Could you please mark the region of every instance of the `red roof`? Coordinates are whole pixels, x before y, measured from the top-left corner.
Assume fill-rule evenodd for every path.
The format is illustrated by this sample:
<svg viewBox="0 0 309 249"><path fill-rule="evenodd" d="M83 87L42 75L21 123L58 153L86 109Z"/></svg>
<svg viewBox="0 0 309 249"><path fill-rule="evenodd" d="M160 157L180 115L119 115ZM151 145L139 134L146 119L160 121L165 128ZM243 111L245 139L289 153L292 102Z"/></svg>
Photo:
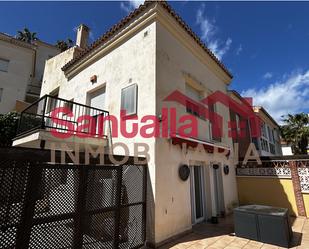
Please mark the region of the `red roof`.
<svg viewBox="0 0 309 249"><path fill-rule="evenodd" d="M145 1L145 3L141 5L133 11L127 16L125 17L119 22L113 26L104 34L93 43L89 47L85 49L78 55L73 59L63 66L62 69L64 71L70 68L87 55L91 54L96 48L104 44L118 33L134 19L140 15L147 10L156 3L160 4L182 27L198 44L199 46L203 48L206 53L215 61L228 76L232 78L233 76L223 64L206 46L201 40L182 19L171 7L166 1Z"/></svg>

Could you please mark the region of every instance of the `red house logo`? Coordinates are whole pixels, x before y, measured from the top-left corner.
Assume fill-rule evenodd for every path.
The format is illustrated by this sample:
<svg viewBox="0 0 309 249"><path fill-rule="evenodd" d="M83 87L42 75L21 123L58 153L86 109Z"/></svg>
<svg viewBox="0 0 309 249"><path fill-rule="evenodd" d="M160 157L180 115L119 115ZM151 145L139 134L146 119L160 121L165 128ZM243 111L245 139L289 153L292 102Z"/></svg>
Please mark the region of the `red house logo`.
<svg viewBox="0 0 309 249"><path fill-rule="evenodd" d="M246 134L246 126L249 125L249 128L251 137L256 138L260 137L261 131L261 120L253 110L252 105L252 98L242 98L240 103L235 100L228 95L220 91L217 91L213 93L199 102L196 101L176 90L166 97L163 101L175 102L179 103L189 109L191 113L203 119L211 121L212 127L212 133L213 137L217 138L221 138L223 134L223 117L216 112L213 107L218 102L224 105L231 110L238 114L243 120L247 120L249 122L241 121L239 125L240 131L240 136L245 136L250 134ZM229 137L234 137L237 124L233 121L228 121L229 133Z"/></svg>

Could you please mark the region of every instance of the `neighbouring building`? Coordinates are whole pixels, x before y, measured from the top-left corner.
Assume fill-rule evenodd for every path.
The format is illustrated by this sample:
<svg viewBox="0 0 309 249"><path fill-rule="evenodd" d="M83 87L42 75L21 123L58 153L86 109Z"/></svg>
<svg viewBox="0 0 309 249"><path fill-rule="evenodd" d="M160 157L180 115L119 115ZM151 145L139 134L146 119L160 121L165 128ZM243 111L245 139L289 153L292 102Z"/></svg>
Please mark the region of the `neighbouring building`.
<svg viewBox="0 0 309 249"><path fill-rule="evenodd" d="M28 126L21 126L20 133L14 142L14 146L39 147L50 148L53 141L79 143L81 149L87 145L104 145L106 149L115 154L123 154L123 148L115 145L120 142L127 145L130 155L134 155L134 146L138 143L146 143L149 147L149 158L148 162L149 178L148 184L147 239L150 245L158 245L174 236L190 230L194 224L215 217L229 213L238 202L235 172L233 162L233 153L232 140L228 135L229 108L218 102L211 108L223 118L223 136L219 139L212 136L211 122L193 110L201 100L217 91L228 94L228 87L232 79L231 74L165 1L160 2L146 2L114 26L86 49L89 30L84 24L78 28L77 45L47 61L44 74L38 112L31 114L29 109L23 114L36 115L39 123L30 130ZM54 137L50 134L49 129L70 129L66 124L76 125L78 115L90 115L95 118L102 116L116 117L118 121L127 120L127 132L131 132L133 122L140 127L146 123L141 119L148 115L156 116L160 125L167 121L168 131L173 129L170 121L173 117L178 120L185 115L198 118L198 134L194 137L184 137L177 133L169 132L167 137L145 137L138 133L130 139L118 130L118 136L111 137L111 133L115 132L112 120L110 122L111 132L104 134L104 140L96 135L96 127L92 137L77 137L74 132L70 138L64 139ZM73 112L63 113L58 117L63 123L56 127L52 124L50 113L55 107L66 107ZM172 93L177 90L193 100L183 104L164 100ZM191 169L189 179L183 181L179 176L179 166ZM175 108L175 114L163 112L164 108ZM126 116L120 115L120 110L126 110ZM214 153L215 150L222 150L228 153ZM198 151L196 147L206 148Z"/></svg>
<svg viewBox="0 0 309 249"><path fill-rule="evenodd" d="M35 101L39 98L44 70L46 60L51 58L60 53L60 51L54 46L39 40L36 41L31 44L21 41L13 37L3 33L0 33L0 113L6 113L14 110L19 111L29 104Z"/></svg>
<svg viewBox="0 0 309 249"><path fill-rule="evenodd" d="M260 156L278 156L282 155L281 145L280 138L280 127L277 123L271 116L263 107L259 106L252 106L249 100L241 96L238 92L234 90L230 90L229 93L231 99L236 101L241 105L247 104L251 106L253 112L259 117L261 122L260 133L258 137L253 137L250 131L250 124L248 121L248 117L245 117L238 113L234 110L230 108L230 120L235 123L235 132L233 138L234 146L237 142L238 146L238 153L240 158L245 157L247 151L250 143L254 143L257 150Z"/></svg>
<svg viewBox="0 0 309 249"><path fill-rule="evenodd" d="M282 155L282 152L280 138L280 127L277 123L265 109L261 106L254 106L253 109L255 113L259 116L262 122L261 133L261 134L260 138L255 141L256 146L259 150L260 156L278 156Z"/></svg>
<svg viewBox="0 0 309 249"><path fill-rule="evenodd" d="M282 154L285 156L286 155L293 155L293 153L291 145L286 142L287 141L282 140L281 143Z"/></svg>

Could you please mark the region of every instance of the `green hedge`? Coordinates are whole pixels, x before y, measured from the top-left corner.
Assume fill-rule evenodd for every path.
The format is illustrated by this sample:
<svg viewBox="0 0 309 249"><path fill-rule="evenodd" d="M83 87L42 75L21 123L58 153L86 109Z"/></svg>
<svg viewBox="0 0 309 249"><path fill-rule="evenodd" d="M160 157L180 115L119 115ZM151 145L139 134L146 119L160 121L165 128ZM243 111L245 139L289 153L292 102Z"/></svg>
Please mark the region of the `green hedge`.
<svg viewBox="0 0 309 249"><path fill-rule="evenodd" d="M0 114L0 147L7 147L12 145L12 139L16 136L16 132L18 124L19 118L19 114L15 112L9 112L11 113L4 114Z"/></svg>

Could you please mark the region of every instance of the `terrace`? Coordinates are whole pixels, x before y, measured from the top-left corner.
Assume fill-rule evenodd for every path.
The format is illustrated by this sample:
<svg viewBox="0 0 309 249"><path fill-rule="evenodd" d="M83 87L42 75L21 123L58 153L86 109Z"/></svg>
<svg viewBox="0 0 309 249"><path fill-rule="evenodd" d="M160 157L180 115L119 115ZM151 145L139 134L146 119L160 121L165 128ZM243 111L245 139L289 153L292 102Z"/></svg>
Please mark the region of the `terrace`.
<svg viewBox="0 0 309 249"><path fill-rule="evenodd" d="M194 249L196 248L201 249L241 249L239 248L248 249L275 249L284 248L273 245L260 242L238 237L234 235L233 216L228 216L228 217L220 219L218 224L202 223L195 225L191 232L179 238L176 238L158 248L161 249L187 249L185 248ZM293 233L293 237L289 248L305 249L309 248L309 220L303 217L296 218L291 218L291 222Z"/></svg>
<svg viewBox="0 0 309 249"><path fill-rule="evenodd" d="M108 146L110 136L108 136L110 129L109 122L104 122L104 125L101 121L109 115L107 111L49 95L45 95L29 106L21 112L19 123L17 129L17 134L13 142L13 146L48 149L52 147L56 149L61 143L65 142L67 145L72 144L78 144L81 150L85 149L85 145Z"/></svg>

